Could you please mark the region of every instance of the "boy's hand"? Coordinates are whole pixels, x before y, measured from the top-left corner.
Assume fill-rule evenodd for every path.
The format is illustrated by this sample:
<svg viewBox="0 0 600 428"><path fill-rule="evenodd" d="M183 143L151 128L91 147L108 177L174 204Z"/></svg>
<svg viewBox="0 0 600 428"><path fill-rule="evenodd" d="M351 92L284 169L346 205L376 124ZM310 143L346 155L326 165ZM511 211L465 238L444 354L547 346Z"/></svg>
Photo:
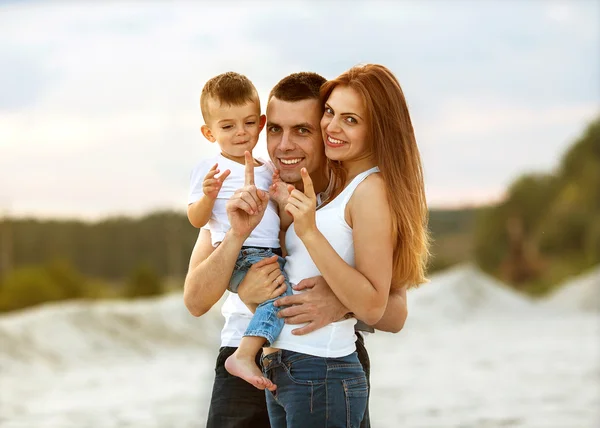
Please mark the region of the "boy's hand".
<svg viewBox="0 0 600 428"><path fill-rule="evenodd" d="M281 207L285 206L290 195L290 192L288 188L288 184L281 180L279 170L275 170L272 180L273 184L270 186L269 191L270 199L274 200Z"/></svg>
<svg viewBox="0 0 600 428"><path fill-rule="evenodd" d="M218 168L218 164L215 164L209 171L204 178L203 185L203 191L206 196L212 199L216 199L224 181L230 174L232 172L229 170L225 170L219 177L215 177L220 171Z"/></svg>

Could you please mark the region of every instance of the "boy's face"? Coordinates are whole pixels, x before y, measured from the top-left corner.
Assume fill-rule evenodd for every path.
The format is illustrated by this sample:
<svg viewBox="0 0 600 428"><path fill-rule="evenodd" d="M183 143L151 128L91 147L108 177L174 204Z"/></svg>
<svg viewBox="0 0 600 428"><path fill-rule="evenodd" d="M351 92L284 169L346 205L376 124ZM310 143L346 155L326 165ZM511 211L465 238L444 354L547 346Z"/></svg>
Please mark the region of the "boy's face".
<svg viewBox="0 0 600 428"><path fill-rule="evenodd" d="M250 151L251 153L257 143L260 132L264 126L266 119L264 115L260 115L260 109L256 102L251 102L241 105L235 105L221 104L218 100L210 99L208 102L210 116L207 124L202 126L201 130L203 134L209 141L218 143L223 156L240 163L244 163L244 151Z"/></svg>

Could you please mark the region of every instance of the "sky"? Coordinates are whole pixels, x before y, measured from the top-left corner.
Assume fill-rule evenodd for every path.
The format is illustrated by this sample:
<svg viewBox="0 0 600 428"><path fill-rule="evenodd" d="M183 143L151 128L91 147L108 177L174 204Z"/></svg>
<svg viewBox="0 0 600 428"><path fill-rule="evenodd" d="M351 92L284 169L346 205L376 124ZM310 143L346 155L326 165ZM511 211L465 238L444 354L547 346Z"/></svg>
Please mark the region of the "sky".
<svg viewBox="0 0 600 428"><path fill-rule="evenodd" d="M208 78L226 71L237 71L251 78L265 104L269 89L290 72L315 71L330 79L359 63L380 63L391 69L399 79L408 102L424 166L427 197L431 207L455 207L488 203L500 199L508 186L524 172L552 172L559 164L561 156L600 112L600 0L457 1L453 0L316 2L232 1L216 2L84 2L0 1L0 215L95 219L115 215L141 215L157 209L175 209L185 213L191 168L204 157L216 154L218 148L202 138L199 93ZM256 149L256 155L267 157L264 131Z"/></svg>

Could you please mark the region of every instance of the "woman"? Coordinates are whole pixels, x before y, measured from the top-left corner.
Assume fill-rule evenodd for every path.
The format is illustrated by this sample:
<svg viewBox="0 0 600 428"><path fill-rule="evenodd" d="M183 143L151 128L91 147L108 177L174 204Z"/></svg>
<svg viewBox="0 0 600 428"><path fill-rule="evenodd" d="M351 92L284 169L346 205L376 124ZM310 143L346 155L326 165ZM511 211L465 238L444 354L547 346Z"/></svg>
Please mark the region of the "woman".
<svg viewBox="0 0 600 428"><path fill-rule="evenodd" d="M329 426L358 427L365 409L368 393L366 378L356 355L354 327L357 318L374 325L384 314L391 282L396 286L416 285L424 282L428 243L426 227L427 214L421 162L407 106L398 81L388 69L380 65L366 65L353 68L335 79L324 84L321 93L325 109L321 125L326 154L335 177L334 189L326 204L316 209L316 198L309 175L303 170L304 193L292 188L286 209L295 221L286 233L287 260L285 269L291 283L296 283L307 276L322 275L339 300L356 316L339 321L304 336L295 336L290 332L295 326L287 325L272 346L278 348L263 358L264 373L278 388L267 392L267 404L272 427Z"/></svg>

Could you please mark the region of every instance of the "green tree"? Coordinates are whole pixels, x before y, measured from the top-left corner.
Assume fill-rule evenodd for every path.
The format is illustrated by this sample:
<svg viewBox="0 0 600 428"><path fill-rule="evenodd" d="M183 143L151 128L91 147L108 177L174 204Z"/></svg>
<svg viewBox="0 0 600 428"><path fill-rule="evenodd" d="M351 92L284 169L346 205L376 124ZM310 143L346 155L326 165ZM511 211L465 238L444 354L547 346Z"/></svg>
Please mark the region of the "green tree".
<svg viewBox="0 0 600 428"><path fill-rule="evenodd" d="M125 295L132 298L137 297L160 295L163 291L163 287L159 276L148 264L141 264L132 272L126 286Z"/></svg>

